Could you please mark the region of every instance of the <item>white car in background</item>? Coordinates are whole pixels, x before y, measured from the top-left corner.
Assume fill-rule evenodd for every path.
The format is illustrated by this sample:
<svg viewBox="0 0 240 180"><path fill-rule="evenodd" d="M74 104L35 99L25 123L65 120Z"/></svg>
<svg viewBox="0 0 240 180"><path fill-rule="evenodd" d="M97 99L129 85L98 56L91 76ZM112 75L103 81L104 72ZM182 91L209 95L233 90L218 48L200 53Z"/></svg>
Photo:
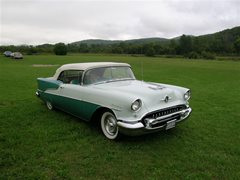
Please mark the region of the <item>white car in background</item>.
<svg viewBox="0 0 240 180"><path fill-rule="evenodd" d="M136 135L174 128L180 122L186 119L190 114L192 110L189 106L188 100L190 99L190 90L186 88L164 84L140 81L136 79L129 64L124 63L102 62L96 63L85 63L67 64L62 66L58 69L53 77L37 79L38 87L36 95L42 99L51 111L54 107L62 110L87 121L94 120L100 121L102 132L109 139L114 139L118 138L120 134L132 135Z"/></svg>
<svg viewBox="0 0 240 180"><path fill-rule="evenodd" d="M11 54L11 57L14 59L23 59L23 55L19 52L15 52Z"/></svg>

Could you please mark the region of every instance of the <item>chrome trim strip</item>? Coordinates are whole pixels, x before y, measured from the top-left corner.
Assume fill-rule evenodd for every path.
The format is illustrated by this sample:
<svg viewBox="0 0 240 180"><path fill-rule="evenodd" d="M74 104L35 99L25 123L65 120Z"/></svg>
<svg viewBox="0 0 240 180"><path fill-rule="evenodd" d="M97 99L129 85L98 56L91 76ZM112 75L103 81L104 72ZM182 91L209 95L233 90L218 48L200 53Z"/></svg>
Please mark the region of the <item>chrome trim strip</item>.
<svg viewBox="0 0 240 180"><path fill-rule="evenodd" d="M63 95L55 94L57 93L47 92L45 91L44 93L53 95L60 96L67 98L73 99L75 100L84 101L81 99L79 99L67 96Z"/></svg>
<svg viewBox="0 0 240 180"><path fill-rule="evenodd" d="M108 108L113 110L120 111L122 110L114 107L109 107L95 103L96 102L89 102L84 100L71 97L67 96L65 96L57 94L50 92L46 92L46 91L43 93L54 95L63 97L72 99L85 102L88 103L96 104L97 105Z"/></svg>

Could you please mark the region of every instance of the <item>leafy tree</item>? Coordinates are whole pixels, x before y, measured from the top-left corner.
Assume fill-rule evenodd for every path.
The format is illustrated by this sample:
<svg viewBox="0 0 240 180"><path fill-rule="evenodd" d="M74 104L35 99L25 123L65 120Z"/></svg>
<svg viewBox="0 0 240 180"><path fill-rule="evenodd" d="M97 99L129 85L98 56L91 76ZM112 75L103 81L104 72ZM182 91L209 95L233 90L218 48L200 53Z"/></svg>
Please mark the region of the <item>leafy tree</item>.
<svg viewBox="0 0 240 180"><path fill-rule="evenodd" d="M123 53L123 49L120 47L114 47L116 48L112 48L112 53L121 54Z"/></svg>
<svg viewBox="0 0 240 180"><path fill-rule="evenodd" d="M87 44L85 43L81 43L79 46L79 52L84 53L90 52L89 51L89 49Z"/></svg>
<svg viewBox="0 0 240 180"><path fill-rule="evenodd" d="M155 43L154 45L153 43L153 48L155 53L153 54L164 54L165 53L165 49L161 44L157 43Z"/></svg>
<svg viewBox="0 0 240 180"><path fill-rule="evenodd" d="M175 55L177 51L177 44L175 40L173 38L170 42L168 49L168 52L166 53L170 54L174 54Z"/></svg>
<svg viewBox="0 0 240 180"><path fill-rule="evenodd" d="M235 40L234 45L235 49L238 54L240 54L240 37L239 37Z"/></svg>
<svg viewBox="0 0 240 180"><path fill-rule="evenodd" d="M56 45L55 43L54 49L54 53L57 55L66 55L67 53L67 46L63 43L57 43Z"/></svg>
<svg viewBox="0 0 240 180"><path fill-rule="evenodd" d="M29 47L27 51L27 54L30 55L32 55L38 53L38 51L36 47L30 46Z"/></svg>
<svg viewBox="0 0 240 180"><path fill-rule="evenodd" d="M183 34L180 38L179 42L179 46L180 54L184 54L183 55L187 54L192 51L192 40L191 36L187 36Z"/></svg>
<svg viewBox="0 0 240 180"><path fill-rule="evenodd" d="M67 46L68 52L72 52L77 53L78 52L78 48L79 48L77 44L67 44Z"/></svg>
<svg viewBox="0 0 240 180"><path fill-rule="evenodd" d="M148 45L146 49L145 54L146 56L153 57L155 55L155 51L152 45Z"/></svg>
<svg viewBox="0 0 240 180"><path fill-rule="evenodd" d="M36 46L37 50L38 48L38 52L45 53L52 53L54 48L54 45L48 44L43 44L41 45Z"/></svg>
<svg viewBox="0 0 240 180"><path fill-rule="evenodd" d="M198 59L199 58L199 54L197 52L191 51L193 52L191 52L186 56L190 59Z"/></svg>
<svg viewBox="0 0 240 180"><path fill-rule="evenodd" d="M192 50L198 53L200 53L205 50L205 49L203 41L200 41L199 37L194 37L192 40Z"/></svg>
<svg viewBox="0 0 240 180"><path fill-rule="evenodd" d="M216 57L214 56L216 55L210 52L203 51L201 54L201 57L204 59L215 59Z"/></svg>

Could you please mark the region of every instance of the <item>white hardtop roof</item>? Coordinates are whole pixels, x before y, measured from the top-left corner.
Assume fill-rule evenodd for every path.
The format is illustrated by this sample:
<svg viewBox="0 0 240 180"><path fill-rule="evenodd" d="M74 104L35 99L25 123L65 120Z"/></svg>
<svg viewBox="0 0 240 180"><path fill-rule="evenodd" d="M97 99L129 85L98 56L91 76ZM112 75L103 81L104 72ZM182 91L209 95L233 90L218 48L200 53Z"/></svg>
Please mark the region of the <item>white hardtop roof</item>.
<svg viewBox="0 0 240 180"><path fill-rule="evenodd" d="M122 63L110 62L91 62L87 63L79 63L67 64L63 65L58 69L62 71L63 70L71 69L80 70L84 70L92 68L102 67L117 66L129 66L130 68L130 65L126 63Z"/></svg>
<svg viewBox="0 0 240 180"><path fill-rule="evenodd" d="M121 66L126 66L130 67L130 65L126 63L107 62L90 62L86 63L79 63L67 64L63 65L55 71L57 72L55 73L54 78L57 78L62 71L67 70L85 70L94 68L103 67Z"/></svg>

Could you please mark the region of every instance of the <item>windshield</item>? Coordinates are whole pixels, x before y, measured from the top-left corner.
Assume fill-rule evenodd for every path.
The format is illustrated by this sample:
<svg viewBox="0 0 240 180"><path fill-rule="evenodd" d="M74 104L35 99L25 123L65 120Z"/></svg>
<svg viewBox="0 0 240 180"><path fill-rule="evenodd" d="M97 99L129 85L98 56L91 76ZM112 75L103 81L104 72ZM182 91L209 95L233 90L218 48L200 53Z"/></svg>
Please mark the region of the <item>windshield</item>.
<svg viewBox="0 0 240 180"><path fill-rule="evenodd" d="M130 67L104 67L102 68L97 68L89 70L85 73L83 81L83 84L87 85L92 84L105 83L115 81L128 80L135 79L135 78L132 71Z"/></svg>

